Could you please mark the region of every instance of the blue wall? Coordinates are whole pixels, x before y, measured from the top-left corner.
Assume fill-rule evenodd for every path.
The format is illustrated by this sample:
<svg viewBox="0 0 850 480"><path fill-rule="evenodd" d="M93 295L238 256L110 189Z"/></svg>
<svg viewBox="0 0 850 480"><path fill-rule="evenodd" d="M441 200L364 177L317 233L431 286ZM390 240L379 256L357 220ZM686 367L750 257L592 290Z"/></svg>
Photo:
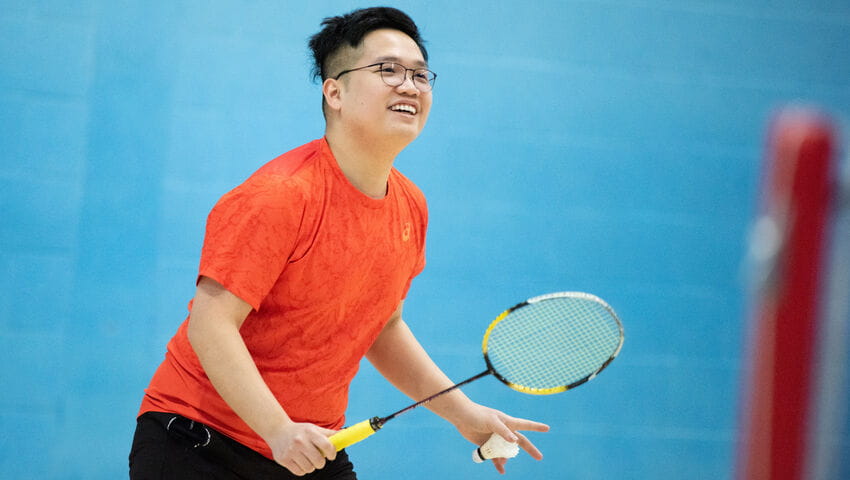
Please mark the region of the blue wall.
<svg viewBox="0 0 850 480"><path fill-rule="evenodd" d="M548 397L523 396L488 378L465 389L477 401L552 424L552 433L532 436L547 457L541 464L524 456L508 464L513 478L560 479L730 478L735 453L747 299L741 268L746 235L754 210L766 123L776 109L794 100L822 105L845 125L850 115L850 3L843 1L686 0L501 2L436 0L432 2L386 2L410 12L424 31L438 78L430 123L421 137L398 159L398 166L428 194L431 211L428 269L415 281L406 309L406 319L447 374L459 380L481 370L480 337L494 314L528 296L555 290L589 290L610 301L625 321L628 338L621 357L599 379L570 393ZM0 234L0 472L4 478L120 478L126 475L126 459L140 397L191 297L206 214L216 199L266 161L323 133L319 86L310 81L306 41L323 18L364 5L347 1L4 1L0 1ZM469 462L470 445L425 409L401 417L372 439L351 449L363 478L490 478L493 469ZM366 365L352 390L351 420L392 412L408 402Z"/></svg>

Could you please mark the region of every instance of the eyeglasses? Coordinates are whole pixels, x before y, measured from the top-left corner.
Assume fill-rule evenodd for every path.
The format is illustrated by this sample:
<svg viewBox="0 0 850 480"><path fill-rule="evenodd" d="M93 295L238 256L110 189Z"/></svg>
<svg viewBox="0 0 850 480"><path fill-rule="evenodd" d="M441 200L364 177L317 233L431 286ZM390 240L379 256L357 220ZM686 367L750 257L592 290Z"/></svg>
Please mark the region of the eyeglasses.
<svg viewBox="0 0 850 480"><path fill-rule="evenodd" d="M407 77L407 71L412 72L411 78L413 83L420 92L427 92L432 90L437 75L433 72L424 68L411 69L397 63L383 62L373 64L343 71L333 78L337 81L343 74L375 67L380 67L376 72L380 72L381 77L385 84L391 87L397 87L403 84Z"/></svg>

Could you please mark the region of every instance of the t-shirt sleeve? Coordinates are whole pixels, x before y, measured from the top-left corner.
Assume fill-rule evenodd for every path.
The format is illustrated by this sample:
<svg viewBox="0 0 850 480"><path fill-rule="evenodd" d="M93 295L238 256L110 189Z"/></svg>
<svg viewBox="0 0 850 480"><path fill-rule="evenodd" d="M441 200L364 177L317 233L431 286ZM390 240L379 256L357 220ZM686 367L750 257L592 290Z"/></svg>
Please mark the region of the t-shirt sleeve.
<svg viewBox="0 0 850 480"><path fill-rule="evenodd" d="M206 232L200 260L199 276L207 276L222 284L226 289L258 310L263 300L272 288L288 262L295 248L304 208L303 196L289 183L282 180L264 178L259 180L250 179L222 197L209 214L207 221Z"/></svg>
<svg viewBox="0 0 850 480"><path fill-rule="evenodd" d="M418 216L417 238L419 250L419 253L411 274L405 285L402 298L406 298L409 292L413 279L417 276L424 270L426 263L426 241L428 222L428 212L427 203L424 196L417 188L415 191L417 195L414 195L414 200L415 210Z"/></svg>
<svg viewBox="0 0 850 480"><path fill-rule="evenodd" d="M412 284L414 278L420 274L424 270L425 264L425 258L424 251L422 251L417 264L408 280L405 285L403 292L402 299L406 298L408 294Z"/></svg>

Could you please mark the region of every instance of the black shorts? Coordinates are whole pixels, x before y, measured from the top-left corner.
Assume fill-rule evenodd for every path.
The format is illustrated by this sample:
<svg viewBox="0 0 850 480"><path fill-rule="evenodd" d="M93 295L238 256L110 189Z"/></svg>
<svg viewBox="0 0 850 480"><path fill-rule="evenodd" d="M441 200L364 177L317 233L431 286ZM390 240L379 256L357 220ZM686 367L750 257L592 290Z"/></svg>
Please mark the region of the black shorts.
<svg viewBox="0 0 850 480"><path fill-rule="evenodd" d="M139 416L129 458L130 480L157 480L226 479L230 480L271 479L334 480L356 480L356 475L345 451L340 451L334 461L329 461L323 469L299 477L274 461L202 424L174 414L150 412Z"/></svg>

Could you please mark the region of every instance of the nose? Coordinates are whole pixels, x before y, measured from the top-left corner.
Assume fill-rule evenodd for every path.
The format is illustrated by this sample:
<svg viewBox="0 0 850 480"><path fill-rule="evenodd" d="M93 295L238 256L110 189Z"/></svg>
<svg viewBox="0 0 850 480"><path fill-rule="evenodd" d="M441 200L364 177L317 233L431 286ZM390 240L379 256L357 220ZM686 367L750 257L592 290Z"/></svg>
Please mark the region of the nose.
<svg viewBox="0 0 850 480"><path fill-rule="evenodd" d="M404 74L404 80L397 88L403 91L418 94L421 92L416 85L413 78L414 72L413 70L406 70Z"/></svg>

